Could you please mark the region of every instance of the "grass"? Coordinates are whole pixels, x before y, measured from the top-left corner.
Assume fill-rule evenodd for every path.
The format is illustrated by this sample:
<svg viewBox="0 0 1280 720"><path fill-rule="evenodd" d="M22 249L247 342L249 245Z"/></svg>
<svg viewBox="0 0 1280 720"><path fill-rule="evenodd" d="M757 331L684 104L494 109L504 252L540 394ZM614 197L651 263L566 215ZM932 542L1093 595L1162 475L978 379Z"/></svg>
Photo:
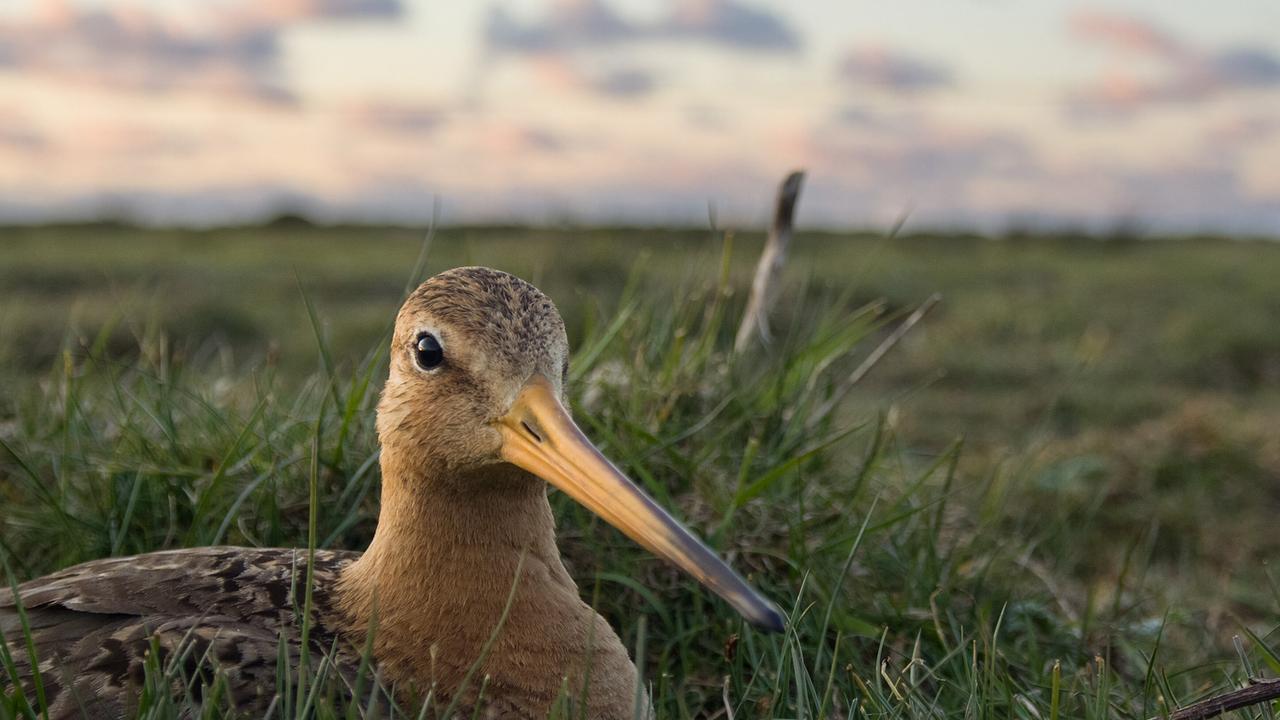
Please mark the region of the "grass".
<svg viewBox="0 0 1280 720"><path fill-rule="evenodd" d="M647 262L594 239L564 265L537 259L551 241L534 234L524 244L497 236L440 244L435 267L495 257L547 288L566 311L576 348L571 381L578 420L609 456L787 608L792 623L781 638L754 633L716 600L557 493L553 498L562 550L584 593L638 652L659 717L895 717L1144 718L1280 668L1280 578L1265 564L1277 548L1271 353L1259 320L1276 311L1263 277L1280 258L1270 249L1209 244L1071 249L1048 243L949 246L919 238L903 248L874 238L812 240L772 349L734 357L729 351L754 248L749 241L724 254L720 239L653 239ZM385 238L338 268L281 230L275 250L298 260L293 270L245 257L256 244L216 234L146 240L156 245L102 257L135 300L191 277L249 274L238 284L278 298L206 296L209 307L241 307L248 339L199 340L200 324L129 309L100 315L102 302L86 301L55 349L12 358L0 413L0 494L3 550L18 581L89 558L211 543L362 548L376 518L377 470L372 411L385 365L381 340L417 248L405 238ZM87 237L38 252L15 243L6 281L17 290L4 320L33 340L66 322L27 325L50 280L15 282L39 264L75 287L64 295L97 298ZM835 413L817 413L890 325L935 290L955 293ZM320 680L283 689L278 717L351 717ZM170 718L181 708L155 684L142 714ZM176 269L154 281L143 277L159 247ZM283 326L280 356L245 350ZM8 699L0 716L38 716L39 703ZM627 290L594 292L628 272ZM1226 267L1239 273L1229 288L1212 278ZM364 278L377 293L352 292L352 278ZM1129 300L1114 307L1098 301L1107 292ZM1151 305L1169 311L1153 328Z"/></svg>

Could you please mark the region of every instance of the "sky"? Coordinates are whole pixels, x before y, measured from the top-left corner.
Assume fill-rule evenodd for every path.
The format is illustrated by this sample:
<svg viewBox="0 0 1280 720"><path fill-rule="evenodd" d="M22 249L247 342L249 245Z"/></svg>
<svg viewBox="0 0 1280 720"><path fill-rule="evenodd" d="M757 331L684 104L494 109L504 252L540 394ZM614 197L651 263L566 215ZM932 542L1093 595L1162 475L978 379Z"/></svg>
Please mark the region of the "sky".
<svg viewBox="0 0 1280 720"><path fill-rule="evenodd" d="M84 219L111 214L164 223L223 224L297 210L321 219L424 224L438 211L440 222L705 223L711 210L723 226L766 223L776 185L793 168L808 171L797 222L817 227L883 227L905 215L916 226L992 229L1047 226L1105 230L1112 227L1280 235L1280 3L1275 0L1120 0L1090 4L1057 0L797 0L505 0L443 3L421 0L0 0L0 220Z"/></svg>

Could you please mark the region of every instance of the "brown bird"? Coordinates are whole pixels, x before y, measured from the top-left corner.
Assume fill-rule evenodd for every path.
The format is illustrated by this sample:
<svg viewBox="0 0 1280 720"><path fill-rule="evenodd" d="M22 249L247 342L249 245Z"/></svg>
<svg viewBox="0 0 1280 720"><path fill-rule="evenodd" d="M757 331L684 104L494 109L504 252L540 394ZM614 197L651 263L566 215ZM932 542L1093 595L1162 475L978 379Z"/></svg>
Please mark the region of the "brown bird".
<svg viewBox="0 0 1280 720"><path fill-rule="evenodd" d="M312 575L312 613L305 638L302 630L308 559L307 550L222 547L178 550L89 562L18 586L25 622L10 592L0 592L0 627L28 697L35 699L37 674L52 718L119 718L135 710L149 667L177 668L174 692L197 701L215 692L240 711L261 715L282 699L277 676L282 667L328 663L338 678L355 679L369 653L380 682L404 708L431 698L434 711L450 707L462 717L542 718L562 702L589 718L633 718L638 700L637 672L627 650L607 622L583 601L557 550L546 482L560 489L651 551L690 573L761 629L781 631L782 614L611 464L578 429L563 404L569 351L563 323L551 300L531 285L504 272L474 267L447 271L424 282L402 305L392 337L389 375L376 412L383 486L377 530L366 552L316 550ZM38 673L29 664L28 637L36 653Z"/></svg>

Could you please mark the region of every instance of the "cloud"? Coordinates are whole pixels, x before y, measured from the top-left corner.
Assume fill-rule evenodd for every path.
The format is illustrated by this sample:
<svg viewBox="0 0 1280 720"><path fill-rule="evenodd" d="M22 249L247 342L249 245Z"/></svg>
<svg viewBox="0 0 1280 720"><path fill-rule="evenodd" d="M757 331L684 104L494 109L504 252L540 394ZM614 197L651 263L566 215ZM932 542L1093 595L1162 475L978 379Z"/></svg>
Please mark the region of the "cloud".
<svg viewBox="0 0 1280 720"><path fill-rule="evenodd" d="M145 93L191 92L238 97L276 104L294 103L297 97L285 83L281 67L281 33L295 23L326 18L383 17L399 13L399 0L276 0L232 6L188 22L137 5L77 6L63 0L41 0L29 16L12 16L0 24L0 69L45 75L64 81Z"/></svg>
<svg viewBox="0 0 1280 720"><path fill-rule="evenodd" d="M848 179L858 185L858 192L885 199L894 198L901 204L915 198L928 199L932 204L960 208L968 202L972 187L981 182L1022 180L1035 175L1042 162L1030 140L1019 133L1006 130L948 125L917 114L892 113L881 114L865 109L854 109L834 117L836 122L817 126L809 133L806 152L816 175L827 174Z"/></svg>
<svg viewBox="0 0 1280 720"><path fill-rule="evenodd" d="M1274 88L1280 86L1280 57L1266 49L1249 47L1237 47L1218 53L1211 58L1209 65L1211 72L1224 86L1234 88Z"/></svg>
<svg viewBox="0 0 1280 720"><path fill-rule="evenodd" d="M1070 114L1083 118L1125 116L1157 106L1208 101L1229 92L1271 90L1280 89L1280 57L1261 48L1232 48L1212 55L1200 55L1169 66L1156 79L1139 79L1123 69L1109 69L1090 84L1070 90L1066 97L1066 106Z"/></svg>
<svg viewBox="0 0 1280 720"><path fill-rule="evenodd" d="M362 129L405 134L429 134L441 128L447 120L447 113L438 106L400 102L370 101L357 104L348 108L347 113L351 122Z"/></svg>
<svg viewBox="0 0 1280 720"><path fill-rule="evenodd" d="M49 143L47 136L30 118L21 105L16 104L0 104L0 150L8 150L33 153L45 149Z"/></svg>
<svg viewBox="0 0 1280 720"><path fill-rule="evenodd" d="M912 122L898 122L899 114L855 108L811 129L802 161L811 171L805 198L806 216L846 224L860 217L887 222L909 209L912 225L971 223L995 229L1016 217L1048 227L1062 224L1106 229L1122 218L1138 218L1153 228L1187 230L1209 228L1227 232L1272 232L1280 218L1276 192L1249 185L1237 160L1209 146L1198 156L1140 162L1103 155L1057 156L1023 132L987 127L957 125L923 115ZM1223 128L1233 142L1252 142L1261 135L1274 136L1280 125L1265 116L1247 115Z"/></svg>
<svg viewBox="0 0 1280 720"><path fill-rule="evenodd" d="M485 26L484 45L491 53L519 55L561 53L612 47L631 43L684 41L750 51L797 52L802 44L799 35L779 16L734 0L682 0L668 16L653 23L636 22L620 15L602 0L566 0L554 4L546 15L538 20L522 21L514 17L502 6L492 6Z"/></svg>
<svg viewBox="0 0 1280 720"><path fill-rule="evenodd" d="M687 0L678 6L670 17L656 28L656 35L703 41L741 49L792 52L800 51L802 43L799 36L780 16L731 0Z"/></svg>
<svg viewBox="0 0 1280 720"><path fill-rule="evenodd" d="M243 32L192 32L138 8L73 8L61 5L56 12L46 12L28 22L10 22L0 26L0 43L8 47L10 67L19 71L49 75L64 80L146 92L161 92L181 88L249 96L274 102L292 100L292 95L277 80L275 64L279 49L275 34L258 30Z"/></svg>
<svg viewBox="0 0 1280 720"><path fill-rule="evenodd" d="M459 126L458 147L465 148L465 152L477 157L500 158L510 162L513 158L525 159L535 156L550 156L559 155L572 149L573 143L564 135L547 127L515 121L497 120L472 123L464 127Z"/></svg>
<svg viewBox="0 0 1280 720"><path fill-rule="evenodd" d="M954 75L948 68L940 64L882 48L865 48L851 51L840 61L837 70L838 75L844 82L854 85L879 87L895 92L910 93L950 87L955 84Z"/></svg>
<svg viewBox="0 0 1280 720"><path fill-rule="evenodd" d="M863 132L881 132L897 135L919 131L927 126L925 115L915 110L891 112L875 110L868 106L860 105L840 108L834 112L832 118L839 126L858 129Z"/></svg>
<svg viewBox="0 0 1280 720"><path fill-rule="evenodd" d="M49 144L45 136L30 128L24 127L2 126L0 130L0 148L7 148L27 152L34 152L44 149Z"/></svg>
<svg viewBox="0 0 1280 720"><path fill-rule="evenodd" d="M1020 135L1002 131L983 131L963 134L933 134L908 140L895 146L883 147L865 146L857 155L878 169L877 177L883 181L895 182L901 187L962 186L968 181L1000 175L1022 175L1038 163L1029 142Z"/></svg>
<svg viewBox="0 0 1280 720"><path fill-rule="evenodd" d="M653 74L641 69L630 68L610 72L587 80L587 85L594 93L615 98L633 98L649 95L655 89L656 80Z"/></svg>
<svg viewBox="0 0 1280 720"><path fill-rule="evenodd" d="M398 18L405 11L401 0L257 0L239 0L238 4L224 5L203 20L208 24L232 32L266 32L277 34L293 26L305 23L331 21L382 20Z"/></svg>
<svg viewBox="0 0 1280 720"><path fill-rule="evenodd" d="M581 49L612 45L638 39L643 33L642 29L619 16L608 6L599 0L572 0L553 4L548 15L540 21L524 23L511 16L505 8L497 6L491 8L485 27L484 38L485 45L491 52L517 54L557 53Z"/></svg>
<svg viewBox="0 0 1280 720"><path fill-rule="evenodd" d="M198 135L187 132L180 132L168 127L131 122L92 120L77 124L71 136L62 138L60 144L62 148L89 158L108 158L112 161L122 159L152 161L167 158L189 157L198 151L217 147L219 138L209 133Z"/></svg>
<svg viewBox="0 0 1280 720"><path fill-rule="evenodd" d="M558 92L573 94L586 94L614 100L633 100L651 95L658 87L658 77L648 69L627 65L621 65L584 58L569 54L543 54L530 57L526 65L541 84Z"/></svg>
<svg viewBox="0 0 1280 720"><path fill-rule="evenodd" d="M559 135L547 129L532 127L518 129L515 142L526 148L545 153L558 154L568 149L568 143Z"/></svg>
<svg viewBox="0 0 1280 720"><path fill-rule="evenodd" d="M733 121L734 116L721 106L703 101L699 101L686 106L683 110L683 115L690 126L699 130L720 134L731 129L736 125Z"/></svg>
<svg viewBox="0 0 1280 720"><path fill-rule="evenodd" d="M1208 128L1203 139L1206 146L1213 152L1218 153L1247 150L1280 134L1280 117L1273 114L1259 112L1237 115Z"/></svg>
<svg viewBox="0 0 1280 720"><path fill-rule="evenodd" d="M400 16L403 12L403 6L399 0L265 0L255 5L278 17L284 19L337 18L341 19L362 18L390 18Z"/></svg>
<svg viewBox="0 0 1280 720"><path fill-rule="evenodd" d="M1137 111L1158 105L1206 101L1229 92L1280 89L1280 55L1266 48L1240 45L1216 50L1194 47L1153 24L1135 17L1092 11L1071 16L1068 23L1075 34L1088 40L1099 41L1118 52L1141 55L1156 62L1155 77L1138 77L1127 61L1109 66L1093 83L1067 91L1065 106L1071 115L1088 118L1130 115Z"/></svg>
<svg viewBox="0 0 1280 720"><path fill-rule="evenodd" d="M1280 204L1277 197L1256 196L1245 186L1240 169L1229 163L1210 160L1158 167L1136 168L1117 167L1105 164L1093 167L1094 183L1104 195L1105 201L1101 208L1109 210L1110 217L1136 217L1160 226L1188 229L1215 229L1221 232L1273 232L1280 219Z"/></svg>
<svg viewBox="0 0 1280 720"><path fill-rule="evenodd" d="M557 89L615 100L632 100L652 95L659 87L659 76L617 51L666 43L715 47L746 52L795 53L802 48L801 38L781 16L736 0L676 0L666 14L652 21L639 21L620 14L607 0L561 0L550 3L544 14L533 18L517 17L503 5L491 5L483 30L481 75L491 69L493 61L514 57L527 61L542 80Z"/></svg>
<svg viewBox="0 0 1280 720"><path fill-rule="evenodd" d="M1080 38L1105 44L1115 49L1137 54L1161 57L1178 57L1187 52L1182 42L1164 30L1141 18L1095 10L1081 10L1072 14L1068 20L1071 31Z"/></svg>

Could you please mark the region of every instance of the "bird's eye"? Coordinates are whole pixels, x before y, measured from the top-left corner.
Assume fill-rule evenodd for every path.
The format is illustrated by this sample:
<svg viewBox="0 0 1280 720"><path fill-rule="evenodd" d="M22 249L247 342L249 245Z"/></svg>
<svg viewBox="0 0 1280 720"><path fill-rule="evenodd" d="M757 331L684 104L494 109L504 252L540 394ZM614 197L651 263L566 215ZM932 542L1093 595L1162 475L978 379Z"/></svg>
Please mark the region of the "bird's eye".
<svg viewBox="0 0 1280 720"><path fill-rule="evenodd" d="M444 359L443 349L436 337L429 333L421 333L418 337L413 349L416 363L422 370L431 370L440 365Z"/></svg>

